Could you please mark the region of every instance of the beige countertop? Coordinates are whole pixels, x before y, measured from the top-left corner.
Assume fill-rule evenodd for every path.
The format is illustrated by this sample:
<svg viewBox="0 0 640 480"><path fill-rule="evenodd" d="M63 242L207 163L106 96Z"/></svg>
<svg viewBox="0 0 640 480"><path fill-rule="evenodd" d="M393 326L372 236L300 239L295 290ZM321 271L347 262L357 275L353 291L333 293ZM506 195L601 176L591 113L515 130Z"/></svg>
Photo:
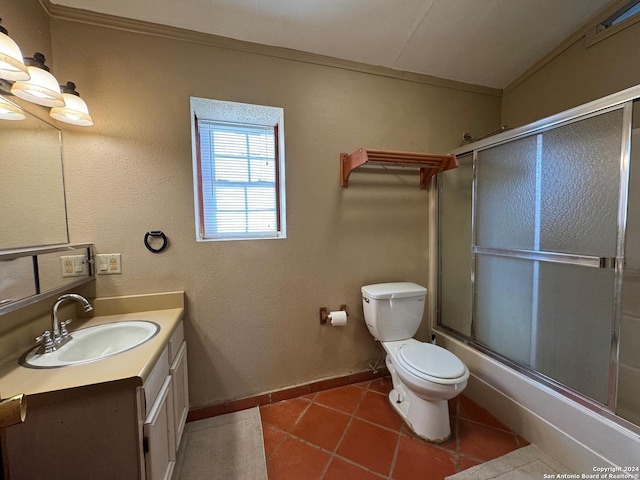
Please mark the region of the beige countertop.
<svg viewBox="0 0 640 480"><path fill-rule="evenodd" d="M0 386L3 398L19 394L33 395L128 379L132 379L141 386L145 381L184 314L184 292L172 292L166 294L144 295L98 299L93 301L95 317L77 319L77 329L106 323L133 320L147 320L160 324L160 331L146 343L127 351L94 362L57 368L37 369L24 367L19 364L19 354L2 359L0 363ZM74 329L68 328L72 336ZM152 306L161 309L151 309Z"/></svg>

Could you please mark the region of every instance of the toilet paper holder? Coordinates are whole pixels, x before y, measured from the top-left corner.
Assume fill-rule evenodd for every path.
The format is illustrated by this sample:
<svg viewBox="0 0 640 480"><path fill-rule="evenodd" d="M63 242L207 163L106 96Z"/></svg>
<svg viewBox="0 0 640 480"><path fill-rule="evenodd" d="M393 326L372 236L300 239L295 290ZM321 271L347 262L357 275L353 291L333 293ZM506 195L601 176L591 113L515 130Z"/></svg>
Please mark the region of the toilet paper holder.
<svg viewBox="0 0 640 480"><path fill-rule="evenodd" d="M327 324L327 321L330 320L330 315L329 311L327 307L320 307L319 310L320 320L320 324L323 325ZM342 304L344 305L340 305L340 311L345 311L348 317L347 306L348 305Z"/></svg>

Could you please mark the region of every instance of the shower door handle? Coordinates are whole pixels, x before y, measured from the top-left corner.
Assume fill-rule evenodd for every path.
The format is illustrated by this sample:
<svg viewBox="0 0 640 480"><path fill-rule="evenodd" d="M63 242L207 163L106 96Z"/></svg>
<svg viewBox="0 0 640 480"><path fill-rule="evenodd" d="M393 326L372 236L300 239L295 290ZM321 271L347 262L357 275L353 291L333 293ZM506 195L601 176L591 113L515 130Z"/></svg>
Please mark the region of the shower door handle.
<svg viewBox="0 0 640 480"><path fill-rule="evenodd" d="M599 268L612 269L616 269L616 268L618 264L619 263L617 258L615 257L601 257L600 260Z"/></svg>
<svg viewBox="0 0 640 480"><path fill-rule="evenodd" d="M552 263L582 266L587 267L609 269L615 269L620 265L624 265L624 258L614 257L601 257L586 255L573 254L543 251L538 251L515 249L509 249L475 246L472 253L479 254L515 258Z"/></svg>

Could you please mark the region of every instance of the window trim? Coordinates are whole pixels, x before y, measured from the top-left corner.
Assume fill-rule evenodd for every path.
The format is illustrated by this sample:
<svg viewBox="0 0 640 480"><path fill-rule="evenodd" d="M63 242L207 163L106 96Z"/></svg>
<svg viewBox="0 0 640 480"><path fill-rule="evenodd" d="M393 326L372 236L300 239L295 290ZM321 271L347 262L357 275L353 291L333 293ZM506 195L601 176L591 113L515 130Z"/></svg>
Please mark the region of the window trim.
<svg viewBox="0 0 640 480"><path fill-rule="evenodd" d="M617 24L606 26L635 6L640 3L640 0L621 0L603 11L597 16L595 20L590 23L586 30L585 39L585 46L589 47L607 38L640 21L640 13L637 13Z"/></svg>
<svg viewBox="0 0 640 480"><path fill-rule="evenodd" d="M203 241L264 240L286 238L286 196L284 176L285 163L284 152L284 113L283 108L191 97L192 129L192 148L196 241ZM275 178L276 216L276 227L275 232L241 232L212 236L206 236L204 185L202 165L202 155L200 139L200 122L209 122L221 124L244 126L252 126L272 129L274 140Z"/></svg>
<svg viewBox="0 0 640 480"><path fill-rule="evenodd" d="M195 155L196 159L195 162L197 179L196 184L196 216L197 238L204 239L205 235L204 232L205 228L204 227L205 223L204 218L204 209L202 177L201 152L199 125L197 114L193 113L195 136Z"/></svg>

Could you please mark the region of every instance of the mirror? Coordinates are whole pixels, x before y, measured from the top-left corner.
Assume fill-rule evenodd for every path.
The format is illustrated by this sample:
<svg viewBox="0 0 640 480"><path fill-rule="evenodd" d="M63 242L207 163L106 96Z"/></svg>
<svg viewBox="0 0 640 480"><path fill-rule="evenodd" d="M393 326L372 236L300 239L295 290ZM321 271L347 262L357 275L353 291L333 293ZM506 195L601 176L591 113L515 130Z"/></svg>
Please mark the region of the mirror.
<svg viewBox="0 0 640 480"><path fill-rule="evenodd" d="M60 130L24 110L25 119L16 121L0 120L0 205L0 251L20 248L68 243L68 236L62 161L61 134Z"/></svg>
<svg viewBox="0 0 640 480"><path fill-rule="evenodd" d="M4 314L93 279L93 269L90 262L93 257L91 244L69 245L63 173L61 133L59 129L38 117L22 109L26 119L13 121L0 119L0 208L0 300L0 315ZM85 267L71 275L64 272L60 256L73 256L86 259Z"/></svg>
<svg viewBox="0 0 640 480"><path fill-rule="evenodd" d="M35 287L33 272L33 264L32 257L21 257L8 260L0 260L0 308L22 298L28 297L37 293Z"/></svg>
<svg viewBox="0 0 640 480"><path fill-rule="evenodd" d="M94 251L91 243L69 244L11 251L0 251L0 316L22 307L34 303L40 299L61 293L70 288L87 283L96 278L93 266Z"/></svg>

